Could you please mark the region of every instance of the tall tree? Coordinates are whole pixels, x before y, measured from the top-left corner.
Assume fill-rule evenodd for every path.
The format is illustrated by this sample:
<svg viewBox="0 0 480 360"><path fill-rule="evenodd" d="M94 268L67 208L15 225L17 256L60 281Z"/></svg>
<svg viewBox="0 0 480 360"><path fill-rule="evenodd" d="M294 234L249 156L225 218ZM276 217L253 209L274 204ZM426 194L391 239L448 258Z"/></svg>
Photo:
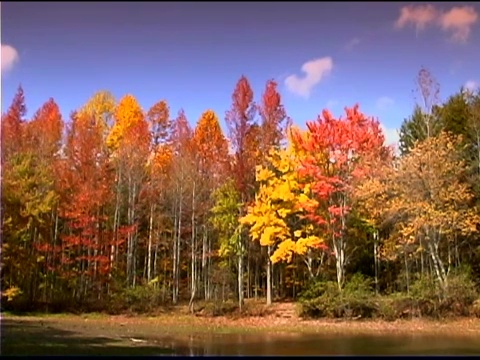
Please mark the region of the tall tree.
<svg viewBox="0 0 480 360"><path fill-rule="evenodd" d="M79 109L78 113L82 116L87 116L91 118L100 126L105 137L109 135L108 134L113 125L116 103L115 97L108 91L103 90L97 92Z"/></svg>
<svg viewBox="0 0 480 360"><path fill-rule="evenodd" d="M456 234L467 235L476 232L480 219L472 202L473 194L470 186L465 180L466 167L460 151L461 138L442 132L439 136L430 138L422 142L418 142L409 154L401 159L395 171L390 171L391 179L384 184L389 187L387 191L390 195L386 202L387 210L386 214L396 214L397 221L395 225L399 236L393 235L390 250L395 251L399 248L405 249L407 245L425 248L431 258L439 287L445 291L447 287L447 273L441 255L441 248L448 248L448 243L453 240Z"/></svg>
<svg viewBox="0 0 480 360"><path fill-rule="evenodd" d="M247 78L243 75L237 83L232 96L232 106L226 115L226 121L229 131L229 138L234 156L233 169L232 169L237 189L240 194L240 199L244 207L249 200L254 189L255 162L252 158L252 150L249 144L254 144L254 118L256 110L253 101L253 91ZM243 261L245 249L245 240L242 233L238 239L240 242L238 257L238 297L240 310L242 309L244 296L243 271L244 267ZM241 215L245 214L245 209L241 208Z"/></svg>
<svg viewBox="0 0 480 360"><path fill-rule="evenodd" d="M258 111L261 117L261 147L260 149L263 154L267 154L270 148L274 146L278 147L286 137L286 132L288 127L291 123L291 120L287 117L285 109L281 101L281 96L277 89L277 83L273 80L269 80L267 84L260 103L258 107Z"/></svg>
<svg viewBox="0 0 480 360"><path fill-rule="evenodd" d="M324 110L323 115L314 122L308 122L308 136L302 136L297 133L295 137L298 146L308 154L300 166L300 174L308 179L310 193L308 199L300 204L308 213L307 217L323 230L327 242L333 249L336 261L337 279L339 290L343 287L345 276L347 241L346 231L347 219L351 209L351 200L352 182L355 177L363 175L366 160L379 155L386 150L384 146L384 137L378 121L368 117L361 113L358 106L346 110L346 118L335 119L328 110Z"/></svg>
<svg viewBox="0 0 480 360"><path fill-rule="evenodd" d="M151 143L150 156L148 162L148 181L143 185L141 197L143 197L148 211L148 239L146 264L147 270L147 281L150 282L155 275L156 262L159 246L159 239L154 239L154 230L161 222L162 216L158 216L157 211L162 208L162 202L165 202L165 197L168 186L168 174L172 159L172 153L169 142L171 129L170 109L166 100L161 100L153 105L148 111L146 116L150 131Z"/></svg>
<svg viewBox="0 0 480 360"><path fill-rule="evenodd" d="M81 301L87 299L90 291L94 290L95 295L100 296L106 288L111 266L109 252L111 248L111 236L106 225L108 219L104 211L110 201L113 179L107 151L103 141L103 130L100 124L96 123L91 116L74 113L67 137L65 156L62 162L60 193L62 197L60 215L69 229L61 235L61 257L58 261L58 270L63 278L67 281L66 287L71 289L73 297Z"/></svg>
<svg viewBox="0 0 480 360"><path fill-rule="evenodd" d="M174 303L177 303L179 296L180 278L181 274L180 261L182 245L187 243L186 235L187 229L185 224L188 206L192 204L193 200L193 182L196 180L191 176L193 175L192 168L194 164L193 159L193 132L189 124L184 111L180 110L172 125L172 135L173 167L172 178L174 191L170 192L173 196L174 220L173 254L172 258L173 262L173 278L172 299Z"/></svg>
<svg viewBox="0 0 480 360"><path fill-rule="evenodd" d="M258 149L261 158L259 163L265 166L267 162L266 157L272 147L279 148L285 138L287 129L289 122L285 110L281 101L281 97L277 89L277 83L273 80L269 80L266 85L261 101L258 107L258 111L261 117L260 133L259 137L260 141ZM267 305L270 305L272 300L272 286L271 282L272 264L270 259L271 253L270 243L267 247Z"/></svg>
<svg viewBox="0 0 480 360"><path fill-rule="evenodd" d="M145 170L150 143L148 127L143 111L134 95L126 94L119 102L115 109L114 118L114 123L106 139L106 143L109 149L113 154L112 161L116 169L116 199L114 225L115 237L118 237L119 228L122 222L121 203L126 202L126 218L124 223L129 229L127 244L126 267L126 283L133 287L136 285L136 265L135 253L137 249L138 231L138 207L140 188L145 176ZM125 187L125 192L121 191Z"/></svg>
<svg viewBox="0 0 480 360"><path fill-rule="evenodd" d="M431 73L427 69L422 67L419 72L416 79L417 91L421 97L416 104L412 115L409 119L405 119L400 128L400 150L402 154L407 154L416 140L422 141L429 137L438 135L442 128L442 126L439 115L439 106L440 102L439 98L440 88L438 83Z"/></svg>
<svg viewBox="0 0 480 360"><path fill-rule="evenodd" d="M19 86L12 102L6 113L2 115L1 137L2 149L2 162L21 147L23 125L25 122L25 117L27 110L25 102L23 87Z"/></svg>
<svg viewBox="0 0 480 360"><path fill-rule="evenodd" d="M165 100L161 100L153 105L149 110L147 114L147 117L150 128L151 136L153 140L153 145L155 149L158 146L167 142L169 138L169 133L171 128L170 109L167 102Z"/></svg>
<svg viewBox="0 0 480 360"><path fill-rule="evenodd" d="M198 121L194 132L193 139L195 145L197 158L197 169L199 177L199 184L197 192L198 196L197 217L202 225L201 227L202 245L201 265L203 280L204 295L205 299L209 299L210 295L209 262L208 254L211 254L212 244L210 226L208 226L209 211L213 205L212 193L224 183L227 167L229 164L228 143L221 129L217 115L212 110L208 110L203 113Z"/></svg>

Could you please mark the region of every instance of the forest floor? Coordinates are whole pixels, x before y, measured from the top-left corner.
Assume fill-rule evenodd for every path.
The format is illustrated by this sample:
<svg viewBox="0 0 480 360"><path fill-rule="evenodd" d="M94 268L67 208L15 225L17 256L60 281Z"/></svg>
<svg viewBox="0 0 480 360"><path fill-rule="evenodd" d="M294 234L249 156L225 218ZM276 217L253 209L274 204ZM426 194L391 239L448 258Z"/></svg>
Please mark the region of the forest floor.
<svg viewBox="0 0 480 360"><path fill-rule="evenodd" d="M179 307L174 311L159 313L155 316L137 315L133 316L96 314L75 315L71 314L29 314L23 315L4 313L1 318L2 326L2 354L51 354L54 348L55 354L70 354L74 353L88 355L97 354L100 347L104 351L107 347L109 355L124 354L125 349L129 348L129 354L138 355L148 355L172 352L165 342L170 336L177 345L179 340L191 341L192 337L208 334L245 334L260 333L278 336L298 336L303 334L376 335L386 334L393 335L421 334L426 335L442 335L480 338L480 319L467 318L436 321L423 319L401 320L390 322L375 320L304 320L297 317L295 311L295 305L290 303L280 303L272 305L272 311L264 316L237 317L231 316L208 317L189 314L187 307Z"/></svg>

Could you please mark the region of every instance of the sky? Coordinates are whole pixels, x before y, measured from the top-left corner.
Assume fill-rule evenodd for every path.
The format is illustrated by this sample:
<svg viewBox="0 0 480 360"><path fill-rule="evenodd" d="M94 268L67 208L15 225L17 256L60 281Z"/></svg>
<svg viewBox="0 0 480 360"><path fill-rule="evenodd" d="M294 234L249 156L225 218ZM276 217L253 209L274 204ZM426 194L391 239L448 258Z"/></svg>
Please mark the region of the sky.
<svg viewBox="0 0 480 360"><path fill-rule="evenodd" d="M59 104L64 118L68 120L70 112L80 107L98 90L110 90L118 99L127 94L133 94L146 112L158 100L167 99L174 117L182 107L193 127L204 110L211 109L217 113L224 127L225 112L231 107L231 95L242 74L248 78L254 91L255 100L259 101L269 78L276 80L288 115L302 128L307 121L315 120L326 107L336 116L343 115L344 109L358 103L365 114L378 118L383 125L389 144L398 138L397 130L405 118L409 117L418 98L415 81L421 67L427 68L439 83L441 100L458 91L462 85L474 89L480 82L480 3L470 2L406 3L299 2L253 2L118 2L17 2L2 2L1 7L1 88L2 113L8 108L19 85L24 88L29 117L51 96Z"/></svg>

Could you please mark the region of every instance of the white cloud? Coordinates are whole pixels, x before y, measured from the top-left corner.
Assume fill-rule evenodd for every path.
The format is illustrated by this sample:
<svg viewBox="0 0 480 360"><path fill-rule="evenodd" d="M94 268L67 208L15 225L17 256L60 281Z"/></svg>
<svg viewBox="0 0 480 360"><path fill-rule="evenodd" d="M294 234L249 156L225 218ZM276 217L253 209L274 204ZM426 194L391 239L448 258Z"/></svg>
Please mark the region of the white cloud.
<svg viewBox="0 0 480 360"><path fill-rule="evenodd" d="M468 91L473 92L479 89L480 89L480 84L477 82L473 80L470 80L465 83L464 88Z"/></svg>
<svg viewBox="0 0 480 360"><path fill-rule="evenodd" d="M471 32L472 27L478 22L479 16L476 10L471 6L456 6L447 11L435 8L433 5L411 5L400 8L400 14L395 23L396 29L401 29L409 25L414 26L417 32L423 30L428 26L435 26L445 32L449 33L452 41L463 43L467 41Z"/></svg>
<svg viewBox="0 0 480 360"><path fill-rule="evenodd" d="M10 45L6 45L2 44L1 47L1 70L2 74L11 70L14 66L19 60L19 56L17 50L13 47Z"/></svg>
<svg viewBox="0 0 480 360"><path fill-rule="evenodd" d="M292 74L285 79L285 84L288 90L293 93L305 98L309 97L312 89L318 84L319 84L324 77L330 73L333 67L333 62L331 57L324 57L309 61L303 64L301 69L304 74L302 77Z"/></svg>
<svg viewBox="0 0 480 360"><path fill-rule="evenodd" d="M390 146L398 147L399 139L399 133L398 129L394 128L388 128L382 124L381 123L381 127L385 136L385 144L388 146L392 145Z"/></svg>
<svg viewBox="0 0 480 360"><path fill-rule="evenodd" d="M392 106L395 103L393 99L389 97L385 96L378 98L376 102L376 108L379 110L385 110Z"/></svg>
<svg viewBox="0 0 480 360"><path fill-rule="evenodd" d="M357 37L354 37L356 38L352 38L345 46L345 48L348 52L349 51L353 50L353 48L360 44L361 40Z"/></svg>

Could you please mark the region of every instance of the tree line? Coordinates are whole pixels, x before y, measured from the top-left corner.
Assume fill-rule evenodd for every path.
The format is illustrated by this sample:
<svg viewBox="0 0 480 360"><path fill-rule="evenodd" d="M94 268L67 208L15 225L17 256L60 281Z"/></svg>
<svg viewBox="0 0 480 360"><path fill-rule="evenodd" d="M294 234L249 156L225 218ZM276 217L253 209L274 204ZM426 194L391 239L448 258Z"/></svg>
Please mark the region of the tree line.
<svg viewBox="0 0 480 360"><path fill-rule="evenodd" d="M326 109L302 131L288 117L275 81L269 80L257 102L247 77L241 76L233 91L231 108L225 114L227 134L223 133L217 113L206 109L192 128L183 110L172 116L167 100L160 100L145 111L132 94L117 100L107 91L97 92L65 122L55 101L51 98L28 120L23 89L19 87L10 107L2 116L2 244L1 275L3 308L25 309L51 307L99 306L146 301L157 305L199 301L222 302L234 299L241 311L246 298L265 298L269 305L276 299L299 297L321 281L333 281L341 294L356 273L372 279L375 294L409 293L418 281L430 280L440 298L451 291L451 276L461 269L477 287L480 279L480 242L478 237L480 186L480 94L461 90L441 103L438 84L425 68L417 77L421 97L412 114L401 126L399 153L386 144L379 120L363 113L358 105L346 108L344 116L336 117Z"/></svg>

